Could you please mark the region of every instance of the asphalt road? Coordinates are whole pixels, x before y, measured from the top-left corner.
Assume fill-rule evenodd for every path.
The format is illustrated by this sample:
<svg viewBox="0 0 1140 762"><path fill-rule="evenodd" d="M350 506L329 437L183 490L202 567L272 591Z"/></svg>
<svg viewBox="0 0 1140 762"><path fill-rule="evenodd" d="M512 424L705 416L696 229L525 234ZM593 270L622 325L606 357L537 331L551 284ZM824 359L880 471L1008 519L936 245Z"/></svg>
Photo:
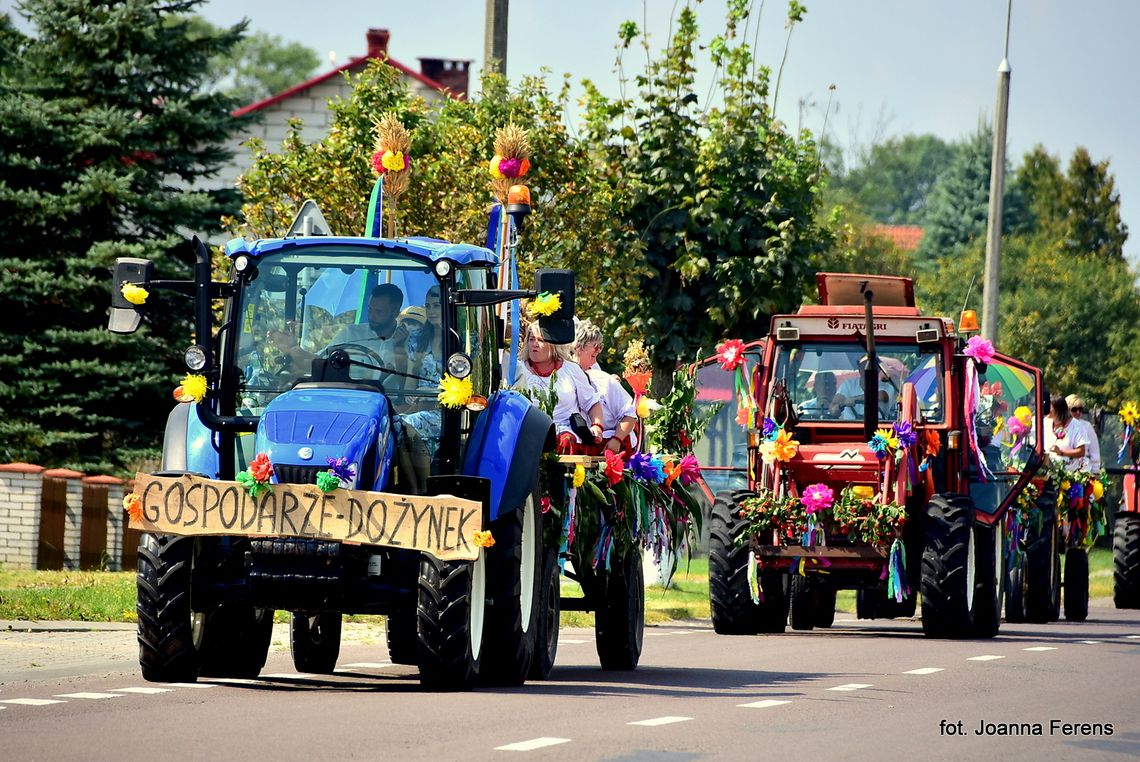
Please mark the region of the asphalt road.
<svg viewBox="0 0 1140 762"><path fill-rule="evenodd" d="M133 630L19 632L0 624L0 760L298 759L578 759L601 760L779 759L1115 759L1140 757L1140 612L1093 606L1087 623L1003 626L998 638L982 641L925 640L915 621L859 622L840 614L832 630L757 637L719 637L703 622L647 628L641 667L631 674L599 670L591 630L563 629L557 664L550 680L513 689L482 689L462 695L421 692L414 669L389 664L381 630L349 626L335 676L301 676L293 669L281 628L261 679L254 681L211 680L192 685L146 684L137 669ZM1014 722L1024 735L1004 735Z"/></svg>

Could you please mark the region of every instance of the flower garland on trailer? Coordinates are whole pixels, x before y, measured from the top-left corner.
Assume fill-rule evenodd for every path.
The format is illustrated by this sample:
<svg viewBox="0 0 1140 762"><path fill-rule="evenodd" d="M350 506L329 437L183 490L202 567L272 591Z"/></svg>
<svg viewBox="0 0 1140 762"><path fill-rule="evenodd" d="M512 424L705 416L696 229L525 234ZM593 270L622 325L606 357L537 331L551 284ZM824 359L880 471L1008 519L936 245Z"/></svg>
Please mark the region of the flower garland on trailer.
<svg viewBox="0 0 1140 762"><path fill-rule="evenodd" d="M1027 541L1030 527L1034 527L1036 532L1040 533L1042 526L1043 516L1038 503L1041 491L1038 481L1034 480L1028 483L1019 495L1012 509L1007 512L1008 569L1011 571L1022 563L1025 557L1024 545Z"/></svg>
<svg viewBox="0 0 1140 762"><path fill-rule="evenodd" d="M1107 472L1102 469L1098 473L1085 470L1067 471L1063 463L1053 462L1048 467L1048 477L1057 490L1058 517L1064 524L1064 535L1070 543L1090 548L1099 537L1106 533L1106 519L1104 501L1104 485L1107 480Z"/></svg>
<svg viewBox="0 0 1140 762"><path fill-rule="evenodd" d="M745 429L757 427L760 411L749 385L749 374L744 342L739 339L728 339L717 345L715 357L721 368L733 374L735 393L737 401L737 411L736 422Z"/></svg>

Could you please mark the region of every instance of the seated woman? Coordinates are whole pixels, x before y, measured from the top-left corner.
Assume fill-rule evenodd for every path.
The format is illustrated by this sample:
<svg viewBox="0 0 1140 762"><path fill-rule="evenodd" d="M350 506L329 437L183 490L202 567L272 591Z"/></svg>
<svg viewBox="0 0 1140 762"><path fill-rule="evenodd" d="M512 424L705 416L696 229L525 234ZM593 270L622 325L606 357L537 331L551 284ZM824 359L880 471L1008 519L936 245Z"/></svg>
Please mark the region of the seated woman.
<svg viewBox="0 0 1140 762"><path fill-rule="evenodd" d="M409 373L420 378L405 379L405 388L415 388L421 395L407 395L403 409L405 422L416 430L431 453L436 451L440 437L441 417L436 394L441 375L442 339L440 292L439 286L432 286L426 294L424 308L411 306L399 315L398 322L406 328L409 338L406 345Z"/></svg>
<svg viewBox="0 0 1140 762"><path fill-rule="evenodd" d="M558 453L563 454L599 454L604 429L601 396L580 366L569 359L570 349L568 345L549 344L542 339L537 322L529 325L524 334L526 338L526 350L515 388L524 393L544 392L553 392L555 396L552 415L558 438ZM576 413L585 416L594 440L584 442L572 431L570 418Z"/></svg>
<svg viewBox="0 0 1140 762"><path fill-rule="evenodd" d="M603 439L605 448L616 453L632 453L637 445L634 431L637 419L632 396L626 391L617 377L602 370L597 363L597 358L603 347L603 337L600 328L589 320L578 320L574 348L574 358L601 395L603 410Z"/></svg>

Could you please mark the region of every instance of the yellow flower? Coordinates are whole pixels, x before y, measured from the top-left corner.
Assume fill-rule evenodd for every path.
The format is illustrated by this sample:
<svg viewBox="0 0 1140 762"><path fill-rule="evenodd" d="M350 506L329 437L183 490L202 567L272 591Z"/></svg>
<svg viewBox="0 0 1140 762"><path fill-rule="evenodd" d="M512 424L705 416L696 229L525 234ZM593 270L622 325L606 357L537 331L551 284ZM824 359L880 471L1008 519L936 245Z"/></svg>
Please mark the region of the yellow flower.
<svg viewBox="0 0 1140 762"><path fill-rule="evenodd" d="M583 464L577 464L574 470L572 480L572 485L575 489L581 487L585 480L585 470Z"/></svg>
<svg viewBox="0 0 1140 762"><path fill-rule="evenodd" d="M1020 406L1014 411L1014 416L1027 426L1030 425L1032 418L1032 412L1028 406Z"/></svg>
<svg viewBox="0 0 1140 762"><path fill-rule="evenodd" d="M542 292L528 305L528 312L534 316L548 316L552 315L560 309L562 305L560 295L556 293Z"/></svg>
<svg viewBox="0 0 1140 762"><path fill-rule="evenodd" d="M184 397L199 403L205 398L207 391L207 382L204 376L197 374L187 374L182 380L181 387Z"/></svg>
<svg viewBox="0 0 1140 762"><path fill-rule="evenodd" d="M1102 498L1104 494L1104 487L1100 480L1093 480L1091 483L1092 491L1094 498L1098 500Z"/></svg>
<svg viewBox="0 0 1140 762"><path fill-rule="evenodd" d="M1004 427L1004 418L1000 416L996 416L994 421L993 432L995 434L1001 432Z"/></svg>
<svg viewBox="0 0 1140 762"><path fill-rule="evenodd" d="M1122 406L1119 412L1121 420L1126 426L1135 426L1140 416L1140 412L1135 401L1129 401Z"/></svg>
<svg viewBox="0 0 1140 762"><path fill-rule="evenodd" d="M124 282L121 287L121 292L124 298L129 302L136 305L143 305L147 300L149 293L145 288L129 282Z"/></svg>
<svg viewBox="0 0 1140 762"><path fill-rule="evenodd" d="M501 179L504 177L499 170L499 165L502 159L501 155L496 155L491 159L489 160L488 165L489 174L495 179Z"/></svg>
<svg viewBox="0 0 1140 762"><path fill-rule="evenodd" d="M648 418L652 413L661 408L660 404L648 397L642 396L638 403L636 412L639 418Z"/></svg>
<svg viewBox="0 0 1140 762"><path fill-rule="evenodd" d="M382 164L387 170L397 172L406 169L406 164L403 152L398 151L394 152L390 150L386 150L382 157Z"/></svg>
<svg viewBox="0 0 1140 762"><path fill-rule="evenodd" d="M137 523L142 521L143 516L141 496L138 493L132 492L127 494L123 498L123 504L124 508L129 515L131 519Z"/></svg>
<svg viewBox="0 0 1140 762"><path fill-rule="evenodd" d="M470 378L459 379L445 373L439 384L440 393L437 398L442 406L450 408L459 408L464 406L474 394L472 383Z"/></svg>
<svg viewBox="0 0 1140 762"><path fill-rule="evenodd" d="M477 547L486 548L492 547L495 543L495 541L490 530L482 531L476 530L473 535L473 542Z"/></svg>
<svg viewBox="0 0 1140 762"><path fill-rule="evenodd" d="M1061 488L1062 492L1066 492L1070 489L1071 485L1070 481L1066 479L1061 482Z"/></svg>
<svg viewBox="0 0 1140 762"><path fill-rule="evenodd" d="M799 442L791 438L791 434L781 429L774 440L766 441L760 445L760 452L765 463L771 463L775 461L788 462L798 451Z"/></svg>

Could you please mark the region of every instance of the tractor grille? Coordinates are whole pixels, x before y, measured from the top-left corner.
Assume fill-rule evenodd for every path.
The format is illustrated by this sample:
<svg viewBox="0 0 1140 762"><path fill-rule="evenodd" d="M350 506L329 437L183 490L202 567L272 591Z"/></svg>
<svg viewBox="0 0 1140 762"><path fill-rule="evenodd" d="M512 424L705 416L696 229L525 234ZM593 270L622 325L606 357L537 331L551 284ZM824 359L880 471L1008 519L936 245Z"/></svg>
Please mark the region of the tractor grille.
<svg viewBox="0 0 1140 762"><path fill-rule="evenodd" d="M273 468L279 483L302 484L315 484L317 480L317 475L320 471L327 470L328 467L304 465L274 464Z"/></svg>

